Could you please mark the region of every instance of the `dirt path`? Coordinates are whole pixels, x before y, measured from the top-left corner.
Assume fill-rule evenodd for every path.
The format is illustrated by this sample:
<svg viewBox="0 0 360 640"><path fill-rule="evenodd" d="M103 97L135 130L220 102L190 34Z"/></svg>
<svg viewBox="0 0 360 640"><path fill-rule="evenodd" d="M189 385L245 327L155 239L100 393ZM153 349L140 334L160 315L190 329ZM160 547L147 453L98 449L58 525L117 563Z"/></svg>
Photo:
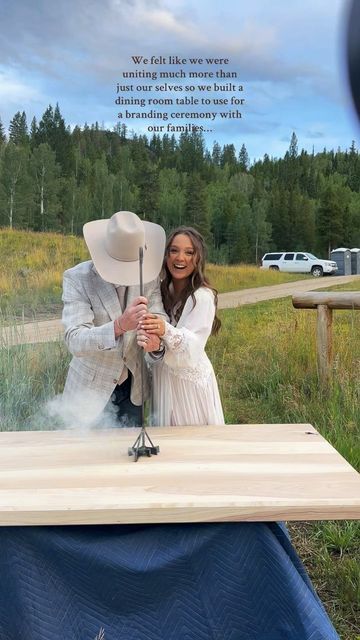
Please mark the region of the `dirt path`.
<svg viewBox="0 0 360 640"><path fill-rule="evenodd" d="M219 309L232 308L244 305L272 299L282 298L302 292L331 287L338 285L345 284L357 280L360 286L360 275L355 275L351 276L338 276L334 278L309 279L269 286L254 288L219 294ZM32 323L19 324L13 327L5 327L0 330L0 344L10 345L57 341L63 336L63 329L60 318L50 320Z"/></svg>
<svg viewBox="0 0 360 640"><path fill-rule="evenodd" d="M253 288L244 290L219 294L219 308L223 309L235 307L267 300L291 296L297 293L301 293L318 289L325 289L344 284L357 280L360 288L360 275L346 276L326 277L318 279L309 279L269 286Z"/></svg>

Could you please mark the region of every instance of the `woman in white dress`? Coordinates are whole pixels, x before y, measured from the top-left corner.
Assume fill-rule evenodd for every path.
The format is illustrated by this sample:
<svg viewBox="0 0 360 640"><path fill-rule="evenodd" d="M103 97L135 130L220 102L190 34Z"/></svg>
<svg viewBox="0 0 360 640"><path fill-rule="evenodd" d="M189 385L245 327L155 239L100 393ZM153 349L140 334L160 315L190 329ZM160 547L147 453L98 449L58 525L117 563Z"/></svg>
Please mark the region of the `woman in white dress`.
<svg viewBox="0 0 360 640"><path fill-rule="evenodd" d="M153 386L153 396L152 401L153 423L160 426L185 425L224 425L224 417L216 379L213 368L205 352L206 343L211 333L218 333L220 322L216 315L217 292L210 285L204 274L205 264L205 249L203 237L192 227L179 227L168 238L163 266L161 288L164 307L170 319L170 324L156 314L148 314L142 321L138 334L138 344L146 349L146 337L143 332L158 335L165 349L164 358L152 362Z"/></svg>

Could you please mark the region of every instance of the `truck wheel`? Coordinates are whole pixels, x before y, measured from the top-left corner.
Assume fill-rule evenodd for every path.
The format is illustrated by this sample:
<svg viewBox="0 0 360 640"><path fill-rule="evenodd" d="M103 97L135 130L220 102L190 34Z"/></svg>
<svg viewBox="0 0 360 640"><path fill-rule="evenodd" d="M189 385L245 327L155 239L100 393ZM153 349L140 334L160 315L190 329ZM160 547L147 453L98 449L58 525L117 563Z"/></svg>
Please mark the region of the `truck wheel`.
<svg viewBox="0 0 360 640"><path fill-rule="evenodd" d="M279 271L279 267L274 265L273 265L269 267L269 270L278 271Z"/></svg>
<svg viewBox="0 0 360 640"><path fill-rule="evenodd" d="M320 266L314 266L311 271L311 272L314 277L322 277L323 275L323 268Z"/></svg>

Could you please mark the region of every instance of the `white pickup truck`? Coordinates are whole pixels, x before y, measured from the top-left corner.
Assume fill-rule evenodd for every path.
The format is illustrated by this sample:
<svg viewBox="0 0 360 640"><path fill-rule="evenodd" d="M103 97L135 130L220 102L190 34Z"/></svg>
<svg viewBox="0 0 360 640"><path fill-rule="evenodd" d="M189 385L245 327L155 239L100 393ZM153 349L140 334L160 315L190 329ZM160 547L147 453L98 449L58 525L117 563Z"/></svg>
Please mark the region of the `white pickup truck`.
<svg viewBox="0 0 360 640"><path fill-rule="evenodd" d="M319 259L310 253L304 252L275 252L271 253L267 253L263 256L261 268L264 269L276 270L284 272L295 273L310 273L315 277L320 277L326 274L331 274L336 273L338 267L336 262L328 260Z"/></svg>

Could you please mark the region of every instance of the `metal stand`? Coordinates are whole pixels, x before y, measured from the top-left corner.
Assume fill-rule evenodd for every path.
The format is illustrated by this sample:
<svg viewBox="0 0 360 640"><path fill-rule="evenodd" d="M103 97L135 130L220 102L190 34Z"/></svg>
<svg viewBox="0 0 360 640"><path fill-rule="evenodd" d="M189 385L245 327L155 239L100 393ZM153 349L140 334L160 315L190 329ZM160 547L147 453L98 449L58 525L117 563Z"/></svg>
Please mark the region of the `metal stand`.
<svg viewBox="0 0 360 640"><path fill-rule="evenodd" d="M138 461L138 457L144 456L149 457L152 455L157 455L160 451L159 446L155 446L152 442L144 426L142 426L141 431L133 446L128 449L128 456L134 456L134 462ZM147 441L150 444L146 444Z"/></svg>
<svg viewBox="0 0 360 640"><path fill-rule="evenodd" d="M160 451L159 446L155 446L152 442L145 428L144 423L144 359L142 356L141 363L141 394L142 398L141 413L141 430L139 435L135 441L134 445L128 449L128 456L134 456L134 462L137 462L138 458L142 456L151 457L151 455L157 455ZM140 296L143 296L143 248L140 246L139 251L140 284Z"/></svg>

